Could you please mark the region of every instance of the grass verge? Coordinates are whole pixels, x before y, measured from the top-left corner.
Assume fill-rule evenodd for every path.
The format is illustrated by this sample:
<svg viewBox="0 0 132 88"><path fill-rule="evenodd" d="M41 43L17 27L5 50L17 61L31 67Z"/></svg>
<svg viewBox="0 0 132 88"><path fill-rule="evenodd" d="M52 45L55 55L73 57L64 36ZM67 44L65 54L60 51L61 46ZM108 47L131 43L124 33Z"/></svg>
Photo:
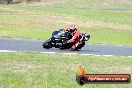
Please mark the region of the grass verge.
<svg viewBox="0 0 132 88"><path fill-rule="evenodd" d="M9 88L30 88L56 88L82 88L75 82L76 68L80 65L81 65L86 69L87 73L93 74L91 73L98 74L96 73L103 74L101 73L108 74L131 74L132 72L132 64L131 66L132 61L131 58L125 57L105 57L85 56L80 56L78 55L73 57L72 55L63 55L57 54L55 55L31 53L0 53L0 87ZM94 84L84 85L83 88L108 88L130 88L132 87L132 83L128 84Z"/></svg>

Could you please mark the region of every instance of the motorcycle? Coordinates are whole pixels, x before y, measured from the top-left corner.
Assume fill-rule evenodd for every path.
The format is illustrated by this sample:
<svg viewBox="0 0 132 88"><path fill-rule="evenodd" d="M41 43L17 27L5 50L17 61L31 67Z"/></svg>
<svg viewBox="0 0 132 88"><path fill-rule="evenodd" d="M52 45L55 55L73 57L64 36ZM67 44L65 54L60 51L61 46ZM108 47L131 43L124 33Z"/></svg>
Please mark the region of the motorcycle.
<svg viewBox="0 0 132 88"><path fill-rule="evenodd" d="M64 32L64 29L60 29L59 31L54 31L52 34L51 38L43 42L42 46L44 46L42 47L48 49L53 47L61 49L70 49L74 43L68 43L66 42L72 38L72 37L69 31L68 32ZM76 50L81 49L85 44L85 42L89 40L90 37L91 36L85 33L82 33L82 35L81 39L82 43L79 44L77 48L76 46Z"/></svg>

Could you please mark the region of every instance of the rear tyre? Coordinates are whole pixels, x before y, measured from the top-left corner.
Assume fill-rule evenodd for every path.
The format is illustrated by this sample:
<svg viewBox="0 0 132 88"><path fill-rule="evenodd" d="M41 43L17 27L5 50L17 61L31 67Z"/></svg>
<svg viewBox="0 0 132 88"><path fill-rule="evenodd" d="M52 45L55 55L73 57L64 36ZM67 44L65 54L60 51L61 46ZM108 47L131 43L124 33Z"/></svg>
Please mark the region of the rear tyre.
<svg viewBox="0 0 132 88"><path fill-rule="evenodd" d="M51 42L50 38L48 41L47 39L44 43L43 41L42 47L43 45L43 48L50 49L48 48L52 48Z"/></svg>
<svg viewBox="0 0 132 88"><path fill-rule="evenodd" d="M76 49L77 50L82 48L83 46L84 48L85 42L81 42L83 43L81 45L80 43Z"/></svg>

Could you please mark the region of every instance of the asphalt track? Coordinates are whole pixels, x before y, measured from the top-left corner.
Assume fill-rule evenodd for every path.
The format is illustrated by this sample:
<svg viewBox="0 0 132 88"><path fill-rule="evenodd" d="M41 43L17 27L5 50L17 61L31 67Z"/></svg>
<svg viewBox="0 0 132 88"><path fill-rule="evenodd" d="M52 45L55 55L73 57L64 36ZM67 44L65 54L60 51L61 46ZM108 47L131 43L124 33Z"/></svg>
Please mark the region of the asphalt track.
<svg viewBox="0 0 132 88"><path fill-rule="evenodd" d="M132 46L126 46L112 45L96 44L89 44L84 46L86 47L84 47L79 51L70 51L69 49L67 50L60 50L56 48L47 49L43 49L42 46L43 41L41 40L30 40L18 39L2 38L0 40L0 50L7 50L14 51L29 52L47 52L51 53L49 52L53 53L51 52L62 53L72 53L85 54L83 55L89 54L87 55L91 54L100 55L105 55L120 56L132 56Z"/></svg>

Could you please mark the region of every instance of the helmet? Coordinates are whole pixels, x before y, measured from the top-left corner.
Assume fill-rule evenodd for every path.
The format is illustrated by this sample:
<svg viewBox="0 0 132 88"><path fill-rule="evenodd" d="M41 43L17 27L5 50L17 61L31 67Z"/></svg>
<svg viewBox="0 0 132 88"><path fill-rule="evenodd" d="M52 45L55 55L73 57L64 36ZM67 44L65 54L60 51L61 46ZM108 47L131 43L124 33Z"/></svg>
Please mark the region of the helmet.
<svg viewBox="0 0 132 88"><path fill-rule="evenodd" d="M76 26L75 25L71 25L69 28L71 32L74 32L76 30Z"/></svg>

